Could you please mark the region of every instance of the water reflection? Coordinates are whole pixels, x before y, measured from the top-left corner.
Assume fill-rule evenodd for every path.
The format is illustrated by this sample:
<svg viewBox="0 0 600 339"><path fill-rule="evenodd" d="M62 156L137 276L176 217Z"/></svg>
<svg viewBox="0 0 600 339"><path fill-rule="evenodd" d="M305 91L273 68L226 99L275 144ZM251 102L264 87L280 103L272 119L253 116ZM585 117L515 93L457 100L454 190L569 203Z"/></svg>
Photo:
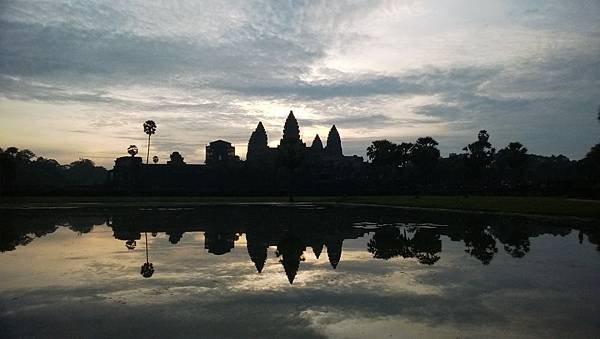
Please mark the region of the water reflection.
<svg viewBox="0 0 600 339"><path fill-rule="evenodd" d="M146 254L146 262L141 266L141 270L140 274L145 278L151 278L154 273L154 268L153 264L149 262L149 254L148 243L147 232L144 232L145 236L145 241L144 245ZM155 232L153 232L153 236L157 236Z"/></svg>
<svg viewBox="0 0 600 339"><path fill-rule="evenodd" d="M192 209L93 209L0 211L0 334L0 338L39 337L59 338L74 337L215 337L305 338L420 337L598 337L600 326L597 320L600 302L596 287L600 276L599 228L596 223L573 220L523 218L351 206L253 206L227 205L196 207Z"/></svg>
<svg viewBox="0 0 600 339"><path fill-rule="evenodd" d="M177 245L186 232L204 232L204 250L213 255L225 255L231 252L242 235L245 236L247 252L258 273L263 272L270 247L276 248L275 256L283 267L289 283L293 283L309 247L317 260L325 248L331 268L336 269L342 260L344 240L367 237L366 250L375 259L388 260L394 258L413 259L423 265L435 265L443 256L442 237L451 242L462 243L465 252L485 266L491 263L501 247L512 258L519 259L524 257L532 250L530 239L546 234L564 236L572 232L573 227L577 228L579 243L590 242L600 251L600 239L598 226L584 222L566 226L563 221L499 217L474 214L438 213L342 206L334 207L248 206L235 205L197 207L192 209L119 209L100 211L92 209L44 212L8 212L1 229L0 248L1 252L12 251L64 226L80 234L89 233L95 225L105 224L112 228L114 238L123 242L127 250L134 251L143 234L146 259L139 273L145 278L153 277L155 269L149 257L148 231L155 238L159 232L166 234L170 244Z"/></svg>

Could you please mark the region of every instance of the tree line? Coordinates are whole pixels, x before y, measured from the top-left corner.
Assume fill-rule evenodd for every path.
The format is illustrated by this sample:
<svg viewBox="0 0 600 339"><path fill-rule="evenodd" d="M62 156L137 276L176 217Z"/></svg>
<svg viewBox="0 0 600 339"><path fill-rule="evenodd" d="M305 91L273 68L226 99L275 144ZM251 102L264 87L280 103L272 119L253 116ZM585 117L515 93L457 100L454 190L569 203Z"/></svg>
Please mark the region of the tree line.
<svg viewBox="0 0 600 339"><path fill-rule="evenodd" d="M474 141L463 148L461 153L453 153L446 157L441 157L437 141L431 137L422 137L413 142L394 143L388 140L374 140L365 152L369 160L360 168L348 168L334 163L327 165L305 163L297 147L283 143L279 150L279 166L284 170L283 176L277 169L257 169L242 163L219 169L217 174L207 176L206 180L194 178L198 187L205 187L212 182L230 183L228 187L217 185L217 191L197 191L187 193L248 194L281 194L284 185L292 197L292 187L300 194L444 194L511 194L515 195L536 194L552 195L565 194L590 197L600 197L600 144L594 145L583 160L573 161L562 155L542 156L529 153L527 148L519 142L512 142L498 150L491 144L489 132L481 130ZM88 159L81 159L62 166L55 160L36 156L31 150L8 147L0 150L0 194L56 194L73 192L113 194L107 170ZM151 119L142 124L148 137L146 164L150 162L150 138L156 131L156 124ZM138 147L132 144L127 150L132 157L138 153ZM154 156L153 162L158 163L158 157Z"/></svg>
<svg viewBox="0 0 600 339"><path fill-rule="evenodd" d="M0 148L0 195L18 193L24 194L53 193L66 189L75 190L87 190L92 187L98 188L106 184L107 170L103 167L95 165L93 161L83 158L68 164L61 165L57 160L37 156L28 149L19 149L15 147L8 147L4 149Z"/></svg>
<svg viewBox="0 0 600 339"><path fill-rule="evenodd" d="M594 145L583 160L573 161L562 155L548 157L528 153L528 149L519 142L511 142L499 151L491 144L489 132L481 130L474 141L463 148L461 153L453 153L447 158L441 158L437 141L430 137L418 138L415 143L403 142L399 144L386 140L375 140L367 149L367 156L373 168L372 172L379 180L393 186L404 186L405 190L412 191L417 194L452 191L456 193L519 193L523 194L540 193L570 193L577 192L588 195L597 195L600 178L600 144Z"/></svg>

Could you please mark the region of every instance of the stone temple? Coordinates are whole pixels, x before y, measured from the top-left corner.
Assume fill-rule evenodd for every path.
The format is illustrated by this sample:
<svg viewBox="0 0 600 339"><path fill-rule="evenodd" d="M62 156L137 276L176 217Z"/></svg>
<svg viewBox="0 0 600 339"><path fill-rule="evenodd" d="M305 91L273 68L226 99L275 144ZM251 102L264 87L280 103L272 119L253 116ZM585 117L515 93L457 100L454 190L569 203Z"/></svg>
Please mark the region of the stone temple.
<svg viewBox="0 0 600 339"><path fill-rule="evenodd" d="M328 134L325 147L318 133L314 138L311 145L307 146L300 138L300 132L298 123L292 111L291 110L285 122L283 136L277 148L272 148L268 146L268 137L262 122L259 122L256 128L251 135L248 144L246 160L250 164L274 164L277 162L278 150L282 145L289 144L297 144L303 149L304 161L309 164L321 162L325 164L342 163L350 163L359 164L363 162L363 158L355 156L344 156L340 136L335 125L332 126Z"/></svg>
<svg viewBox="0 0 600 339"><path fill-rule="evenodd" d="M115 167L108 173L111 189L121 190L125 193L196 194L282 194L286 192L291 175L296 183L299 192L307 194L346 193L349 188L360 187L358 182L365 170L363 157L344 155L340 136L335 125L330 128L325 145L319 135L315 136L310 146L306 145L300 137L300 127L291 110L285 122L282 137L277 147L269 147L267 133L261 121L250 136L247 149L246 161L242 161L235 153L235 148L231 143L224 140L217 140L209 143L206 147L206 157L205 164L189 164L184 161L183 155L176 151L172 152L170 159L165 163L144 164L141 157L133 156L118 157L115 161ZM290 158L294 164L290 165Z"/></svg>

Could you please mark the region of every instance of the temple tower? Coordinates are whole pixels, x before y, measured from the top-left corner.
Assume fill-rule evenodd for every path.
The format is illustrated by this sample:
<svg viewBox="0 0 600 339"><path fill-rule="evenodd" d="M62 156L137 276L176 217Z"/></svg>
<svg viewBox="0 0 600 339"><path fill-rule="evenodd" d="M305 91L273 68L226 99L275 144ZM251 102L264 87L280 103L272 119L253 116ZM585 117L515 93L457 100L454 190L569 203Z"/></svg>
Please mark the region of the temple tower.
<svg viewBox="0 0 600 339"><path fill-rule="evenodd" d="M323 149L323 144L318 134L317 134L314 139L311 146L311 149L315 151L322 151Z"/></svg>
<svg viewBox="0 0 600 339"><path fill-rule="evenodd" d="M292 111L291 111L286 119L283 132L283 136L281 140L280 145L287 144L292 144L301 143L300 137L300 133L298 123Z"/></svg>
<svg viewBox="0 0 600 339"><path fill-rule="evenodd" d="M251 161L259 158L267 152L268 148L268 138L262 122L259 122L256 128L252 133L248 143L248 146L246 159Z"/></svg>
<svg viewBox="0 0 600 339"><path fill-rule="evenodd" d="M327 140L327 144L325 148L325 152L330 156L335 157L341 157L343 156L340 136L334 124L328 134Z"/></svg>

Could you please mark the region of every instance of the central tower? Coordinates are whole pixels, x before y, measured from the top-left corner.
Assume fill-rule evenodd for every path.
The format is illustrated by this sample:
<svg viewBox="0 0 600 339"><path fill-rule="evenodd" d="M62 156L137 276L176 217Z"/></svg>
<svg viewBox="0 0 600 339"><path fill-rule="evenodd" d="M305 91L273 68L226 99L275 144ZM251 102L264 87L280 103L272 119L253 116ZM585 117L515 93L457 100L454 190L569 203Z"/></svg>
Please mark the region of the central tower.
<svg viewBox="0 0 600 339"><path fill-rule="evenodd" d="M283 136L280 142L280 145L301 143L300 134L298 123L292 111L291 111L286 119L283 132Z"/></svg>

